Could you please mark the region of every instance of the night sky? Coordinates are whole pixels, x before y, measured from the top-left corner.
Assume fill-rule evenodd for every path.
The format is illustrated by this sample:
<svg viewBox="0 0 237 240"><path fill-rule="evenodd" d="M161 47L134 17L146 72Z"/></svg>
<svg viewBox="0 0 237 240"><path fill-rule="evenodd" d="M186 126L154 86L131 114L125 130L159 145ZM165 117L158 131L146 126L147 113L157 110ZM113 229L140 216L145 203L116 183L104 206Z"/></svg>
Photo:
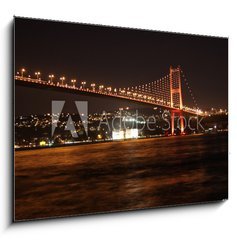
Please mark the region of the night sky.
<svg viewBox="0 0 237 240"><path fill-rule="evenodd" d="M56 81L60 76L65 75L69 83L70 79L76 78L78 82L83 80L114 87L129 87L151 82L169 73L169 67L180 65L184 72L192 89L198 105L202 110L213 107L220 108L227 108L228 102L228 40L224 38L217 38L159 32L155 31L135 30L120 28L116 28L38 20L15 18L15 71L23 67L27 70L27 74L34 75L34 71L40 71L43 79L48 79L48 75L53 73ZM50 112L51 108L51 100L65 100L70 103L75 100L88 100L91 105L91 111L101 110L105 104L110 109L128 104L123 101L97 98L87 98L76 95L16 86L15 92L16 110L16 115L23 115ZM192 99L186 95L184 90L184 105L193 106ZM69 106L67 111L74 111Z"/></svg>

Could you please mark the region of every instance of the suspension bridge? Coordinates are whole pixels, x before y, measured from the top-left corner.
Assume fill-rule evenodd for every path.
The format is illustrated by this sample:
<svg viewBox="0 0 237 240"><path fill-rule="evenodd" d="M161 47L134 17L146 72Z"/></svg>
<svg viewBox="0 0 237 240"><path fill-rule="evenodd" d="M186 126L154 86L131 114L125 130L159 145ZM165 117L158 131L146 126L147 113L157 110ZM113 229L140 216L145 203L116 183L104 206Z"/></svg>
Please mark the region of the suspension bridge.
<svg viewBox="0 0 237 240"><path fill-rule="evenodd" d="M203 112L198 108L196 100L189 84L181 68L179 67L170 67L168 74L157 80L145 84L123 88L114 88L110 86L98 85L96 83L92 83L87 87L88 83L86 81L82 81L79 87L76 86L76 80L71 78L71 85L65 83L66 77L60 77L58 82L54 81L54 74L49 75L49 80L44 80L40 78L40 72L35 72L36 78L28 77L24 76L25 69L22 69L20 76L19 71L15 77L16 84L21 85L34 87L47 89L51 89L80 94L84 93L85 94L118 98L153 105L151 106L163 107L171 112L171 134L174 135L174 121L175 115L180 117L180 129L182 134L184 131L184 121L182 117L184 113L187 113L195 115L203 115ZM183 104L183 87L186 87L193 101L194 107L189 107Z"/></svg>

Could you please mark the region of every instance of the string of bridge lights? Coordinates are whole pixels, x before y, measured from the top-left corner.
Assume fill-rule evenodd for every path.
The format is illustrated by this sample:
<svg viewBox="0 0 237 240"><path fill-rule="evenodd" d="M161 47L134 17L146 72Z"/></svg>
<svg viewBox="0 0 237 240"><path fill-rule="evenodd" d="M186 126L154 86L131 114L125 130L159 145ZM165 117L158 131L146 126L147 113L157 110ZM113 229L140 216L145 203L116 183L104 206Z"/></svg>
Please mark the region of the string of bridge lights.
<svg viewBox="0 0 237 240"><path fill-rule="evenodd" d="M19 70L21 71L17 71L16 76L18 77L31 79L32 78L31 75L28 75L28 77L25 76L26 71L27 72L25 68L23 68ZM48 77L48 83L54 83L54 79L57 77L53 74L49 74ZM112 91L112 87L105 87L104 85L100 84L98 86L99 90L105 90ZM58 78L58 84L60 81L62 85L64 85L67 79L64 75ZM36 71L34 74L37 80L41 80L41 77L42 75L40 71ZM75 87L77 82L78 81L74 78L75 79L71 79L71 81L70 81L73 87ZM87 82L83 80L79 81L84 89ZM91 83L90 86L93 89L95 89L96 85L95 83ZM68 83L65 84L68 85Z"/></svg>
<svg viewBox="0 0 237 240"><path fill-rule="evenodd" d="M159 79L148 83L130 87L124 88L118 88L106 87L103 85L98 85L94 83L91 83L90 86L92 89L92 91L95 91L96 85L100 93L101 92L106 91L111 94L113 90L113 92L122 96L130 97L135 98L144 99L149 101L158 103L164 105L171 105L170 74L167 74ZM180 69L181 74L188 89L188 91L193 101L196 108L199 109L195 98L191 88L183 71ZM50 73L48 76L48 84L55 84L54 80L56 75ZM17 73L17 77L26 78L24 75L27 69L23 68ZM62 86L66 85L68 84L63 84L67 81L65 76L61 76L58 80L57 85L61 82ZM36 70L35 75L37 80L41 81L41 72ZM179 101L179 97L174 95L173 98L173 104L175 101L178 106ZM81 81L81 85L83 85L79 87L86 90L86 81ZM77 80L75 79L71 79L72 85L75 89ZM28 75L28 79L32 79L30 75Z"/></svg>

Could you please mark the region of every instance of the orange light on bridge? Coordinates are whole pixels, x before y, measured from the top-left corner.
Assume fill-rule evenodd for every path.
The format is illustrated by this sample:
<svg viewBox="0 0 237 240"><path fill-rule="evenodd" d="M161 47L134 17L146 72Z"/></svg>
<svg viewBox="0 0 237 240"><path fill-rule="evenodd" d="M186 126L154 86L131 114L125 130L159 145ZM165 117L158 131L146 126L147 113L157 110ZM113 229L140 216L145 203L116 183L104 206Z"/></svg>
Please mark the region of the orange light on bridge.
<svg viewBox="0 0 237 240"><path fill-rule="evenodd" d="M38 80L41 73L39 72L35 72L35 74L37 78L37 80Z"/></svg>
<svg viewBox="0 0 237 240"><path fill-rule="evenodd" d="M54 76L54 74L51 74L49 75L50 81L49 80L50 84L53 80Z"/></svg>
<svg viewBox="0 0 237 240"><path fill-rule="evenodd" d="M74 89L75 88L76 80L77 79L72 79L71 81L73 85Z"/></svg>
<svg viewBox="0 0 237 240"><path fill-rule="evenodd" d="M26 72L25 68L22 68L21 71L21 77L24 77L24 72Z"/></svg>
<svg viewBox="0 0 237 240"><path fill-rule="evenodd" d="M60 81L62 82L62 85L64 85L64 82L66 78L63 76L64 77L60 77Z"/></svg>
<svg viewBox="0 0 237 240"><path fill-rule="evenodd" d="M104 85L100 85L99 87L99 91L102 91L104 89Z"/></svg>
<svg viewBox="0 0 237 240"><path fill-rule="evenodd" d="M95 91L95 87L96 85L97 84L93 83L91 85L93 91Z"/></svg>
<svg viewBox="0 0 237 240"><path fill-rule="evenodd" d="M82 85L83 90L84 89L86 84L86 81L82 81L81 83Z"/></svg>

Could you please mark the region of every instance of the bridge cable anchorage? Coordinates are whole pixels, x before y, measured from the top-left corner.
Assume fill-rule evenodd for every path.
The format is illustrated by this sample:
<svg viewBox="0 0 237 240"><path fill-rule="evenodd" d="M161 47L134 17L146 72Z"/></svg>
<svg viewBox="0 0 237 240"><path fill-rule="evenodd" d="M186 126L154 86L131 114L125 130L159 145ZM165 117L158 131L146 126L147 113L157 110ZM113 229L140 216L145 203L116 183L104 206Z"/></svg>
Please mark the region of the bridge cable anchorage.
<svg viewBox="0 0 237 240"><path fill-rule="evenodd" d="M184 82L188 89L188 91L191 97L196 108L199 109L197 102L192 90L188 81L182 69L179 70L181 70L181 74L183 78Z"/></svg>

